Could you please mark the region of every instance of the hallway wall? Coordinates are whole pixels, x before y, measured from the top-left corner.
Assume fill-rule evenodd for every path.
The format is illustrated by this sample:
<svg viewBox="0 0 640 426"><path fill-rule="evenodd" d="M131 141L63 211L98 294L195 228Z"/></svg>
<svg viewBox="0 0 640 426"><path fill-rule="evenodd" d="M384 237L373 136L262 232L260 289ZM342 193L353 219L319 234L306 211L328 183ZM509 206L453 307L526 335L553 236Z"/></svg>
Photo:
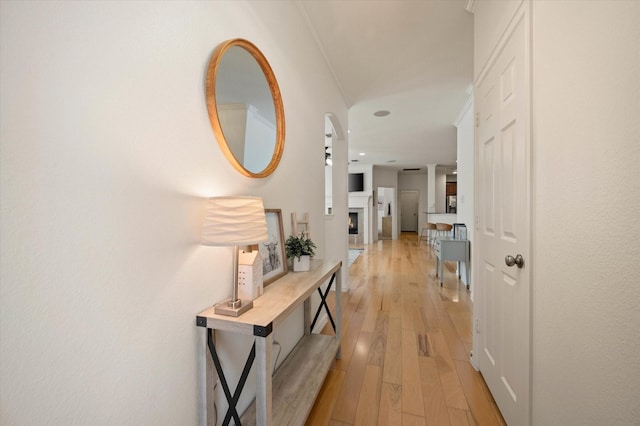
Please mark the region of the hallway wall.
<svg viewBox="0 0 640 426"><path fill-rule="evenodd" d="M475 201L474 193L475 189L474 184L475 173L474 158L475 153L474 140L474 123L473 96L471 96L468 105L462 110L459 118L456 123L457 131L457 155L458 161L457 166L458 170L457 179L457 223L465 223L467 232L467 238L473 247L474 241L475 222L474 219L475 214L474 205ZM466 264L461 262L461 280L466 284ZM472 294L474 289L471 286ZM470 277L474 276L470 273Z"/></svg>
<svg viewBox="0 0 640 426"><path fill-rule="evenodd" d="M640 210L640 104L638 95L640 91L640 1L542 2L533 1L534 168L535 184L534 203L533 362L533 420L536 425L565 424L636 424L640 415L638 396L640 392L640 287L637 280L640 275L640 222L636 213ZM616 221L608 221L613 212Z"/></svg>
<svg viewBox="0 0 640 426"><path fill-rule="evenodd" d="M309 212L319 259L325 256L323 200L324 185L323 154L325 112L332 111L346 129L346 107L331 75L295 4L286 2L216 1L212 2L2 1L0 7L1 264L0 269L0 423L4 425L84 424L91 425L194 425L198 423L198 333L194 316L231 294L232 249L199 245L205 198L218 195L262 195L265 207L282 209L285 236L291 231L290 212ZM205 73L213 49L223 41L241 36L255 43L268 59L279 83L285 111L286 139L282 161L273 175L264 179L248 179L236 172L225 159L211 130L205 100ZM253 340L220 336L221 354L230 382L236 382ZM302 334L302 309L275 333L282 346L281 362ZM341 153L344 178L335 183L335 192L346 194L346 143ZM252 376L238 406L241 411L252 398ZM346 236L340 252L334 249L330 255L347 263ZM336 216L346 218L346 198Z"/></svg>

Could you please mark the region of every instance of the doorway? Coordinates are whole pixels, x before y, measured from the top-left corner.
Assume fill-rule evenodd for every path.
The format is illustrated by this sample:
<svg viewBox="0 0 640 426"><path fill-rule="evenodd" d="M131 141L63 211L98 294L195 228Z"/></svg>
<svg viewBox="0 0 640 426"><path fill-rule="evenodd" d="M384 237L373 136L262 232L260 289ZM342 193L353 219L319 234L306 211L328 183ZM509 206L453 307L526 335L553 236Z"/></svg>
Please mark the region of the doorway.
<svg viewBox="0 0 640 426"><path fill-rule="evenodd" d="M325 215L333 215L333 182L334 178L333 173L334 173L333 162L333 139L335 132L331 121L328 116L325 116L325 131L324 138L325 160Z"/></svg>
<svg viewBox="0 0 640 426"><path fill-rule="evenodd" d="M417 233L418 229L418 210L419 192L414 190L400 192L401 224L401 232L413 232Z"/></svg>
<svg viewBox="0 0 640 426"><path fill-rule="evenodd" d="M477 286L474 316L474 358L507 424L526 425L530 423L530 373L531 369L530 346L531 338L530 291L530 209L531 179L529 167L531 155L528 108L530 88L529 61L530 31L527 26L530 19L526 5L521 8L496 49L499 53L492 58L478 79L476 105L477 117L476 136L476 230L474 282Z"/></svg>
<svg viewBox="0 0 640 426"><path fill-rule="evenodd" d="M378 239L394 239L393 224L393 215L395 200L395 189L388 187L378 187L377 194L374 198L374 204L376 202Z"/></svg>

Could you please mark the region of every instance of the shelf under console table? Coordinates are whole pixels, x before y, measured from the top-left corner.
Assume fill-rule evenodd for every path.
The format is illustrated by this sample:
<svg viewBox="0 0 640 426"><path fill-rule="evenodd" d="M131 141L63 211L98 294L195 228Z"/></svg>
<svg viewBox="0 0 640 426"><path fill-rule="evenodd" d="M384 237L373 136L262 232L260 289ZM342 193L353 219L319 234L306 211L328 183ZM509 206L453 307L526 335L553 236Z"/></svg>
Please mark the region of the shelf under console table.
<svg viewBox="0 0 640 426"><path fill-rule="evenodd" d="M214 367L218 374L229 405L229 410L225 415L223 424L228 424L233 419L236 423L264 425L303 424L311 409L334 359L340 359L342 304L341 262L313 260L310 271L290 273L266 287L262 296L255 298L253 308L238 317L231 317L214 314L213 306L197 315L196 322L201 329L201 356L207 358L206 351L212 356L202 362L200 374L207 378L201 387L200 424L211 424L213 418L210 414L213 398L213 383L206 384L214 374ZM221 330L255 337L255 341L236 389L230 389L227 383L218 358L213 337L213 330ZM272 376L273 330L300 305L304 305L304 336ZM254 360L257 368L256 399L240 418L235 407ZM335 336L312 334L311 330L324 306L335 331ZM334 281L336 290L335 321L327 305L325 299ZM321 302L313 319L311 309L311 296L316 291L321 294ZM329 280L330 284L323 294L321 285Z"/></svg>

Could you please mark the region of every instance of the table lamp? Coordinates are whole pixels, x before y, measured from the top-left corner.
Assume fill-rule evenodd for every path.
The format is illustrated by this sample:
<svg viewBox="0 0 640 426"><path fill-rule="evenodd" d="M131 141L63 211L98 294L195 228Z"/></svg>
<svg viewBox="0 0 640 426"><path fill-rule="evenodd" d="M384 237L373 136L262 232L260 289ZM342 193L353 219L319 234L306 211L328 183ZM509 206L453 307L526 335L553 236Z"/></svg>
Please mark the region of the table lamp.
<svg viewBox="0 0 640 426"><path fill-rule="evenodd" d="M239 300L237 279L238 273L238 250L240 245L251 245L269 240L263 203L261 198L255 197L214 197L208 199L202 231L202 244L216 246L234 246L233 257L233 290L231 299L214 306L214 312L218 314L237 317L253 307L253 301Z"/></svg>

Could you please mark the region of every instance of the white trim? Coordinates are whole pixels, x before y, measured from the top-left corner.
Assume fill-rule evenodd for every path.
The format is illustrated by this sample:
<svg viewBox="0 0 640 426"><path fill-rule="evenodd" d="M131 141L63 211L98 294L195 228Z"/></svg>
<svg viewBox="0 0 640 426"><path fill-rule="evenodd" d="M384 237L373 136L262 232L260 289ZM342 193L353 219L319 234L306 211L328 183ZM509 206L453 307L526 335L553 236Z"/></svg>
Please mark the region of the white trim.
<svg viewBox="0 0 640 426"><path fill-rule="evenodd" d="M465 10L470 13L473 14L475 13L476 5L477 7L478 0L467 0L465 6Z"/></svg>
<svg viewBox="0 0 640 426"><path fill-rule="evenodd" d="M352 106L352 102L350 102L340 82L329 58L319 37L315 28L312 23L306 10L302 4L302 2L294 2L300 12L306 25L314 40L329 70L345 104L350 107Z"/></svg>
<svg viewBox="0 0 640 426"><path fill-rule="evenodd" d="M465 104L462 108L460 112L454 121L453 124L456 128L459 127L461 121L464 117L467 112L473 105L473 89L471 89L471 93L468 92L470 95ZM470 87L472 88L471 84Z"/></svg>
<svg viewBox="0 0 640 426"><path fill-rule="evenodd" d="M526 38L525 49L525 69L527 84L527 94L529 98L526 102L525 121L525 130L526 144L529 155L529 159L527 163L527 196L528 228L525 232L529 239L528 256L529 292L529 343L528 354L529 358L528 373L527 408L528 412L527 425L533 424L533 393L534 356L533 328L534 324L533 311L533 297L534 279L532 266L535 240L533 231L535 213L535 205L532 198L535 193L535 182L533 178L535 153L534 148L533 128L534 114L532 110L534 104L533 93L534 78L533 67L533 12L532 7L535 2L531 0L522 0L517 8L475 80L475 87L481 86L498 57L509 41L520 22L524 22ZM474 303L472 318L472 355L469 360L474 369L479 371L478 355L481 351L480 342L477 336L478 330L486 326L482 321L486 301ZM480 198L476 185L474 189L474 226L477 232L477 228L480 209L478 205ZM477 260L482 249L479 241L471 247L471 265L481 263ZM479 278L480 268L472 268L472 281L477 287L477 291L483 291L481 282ZM477 151L474 155L474 181L479 182L479 171ZM474 146L478 143L478 133L474 116Z"/></svg>
<svg viewBox="0 0 640 426"><path fill-rule="evenodd" d="M348 209L363 209L363 244L369 244L371 241L371 232L370 225L371 221L370 219L371 211L370 207L372 196L370 193L362 193L365 195L357 195L349 194L349 198Z"/></svg>
<svg viewBox="0 0 640 426"><path fill-rule="evenodd" d="M483 79L486 78L486 75L489 70L491 65L495 62L497 57L503 49L511 35L525 12L526 4L524 0L520 0L521 2L516 11L507 25L503 33L499 38L489 56L483 65L473 85L476 87L480 86Z"/></svg>

